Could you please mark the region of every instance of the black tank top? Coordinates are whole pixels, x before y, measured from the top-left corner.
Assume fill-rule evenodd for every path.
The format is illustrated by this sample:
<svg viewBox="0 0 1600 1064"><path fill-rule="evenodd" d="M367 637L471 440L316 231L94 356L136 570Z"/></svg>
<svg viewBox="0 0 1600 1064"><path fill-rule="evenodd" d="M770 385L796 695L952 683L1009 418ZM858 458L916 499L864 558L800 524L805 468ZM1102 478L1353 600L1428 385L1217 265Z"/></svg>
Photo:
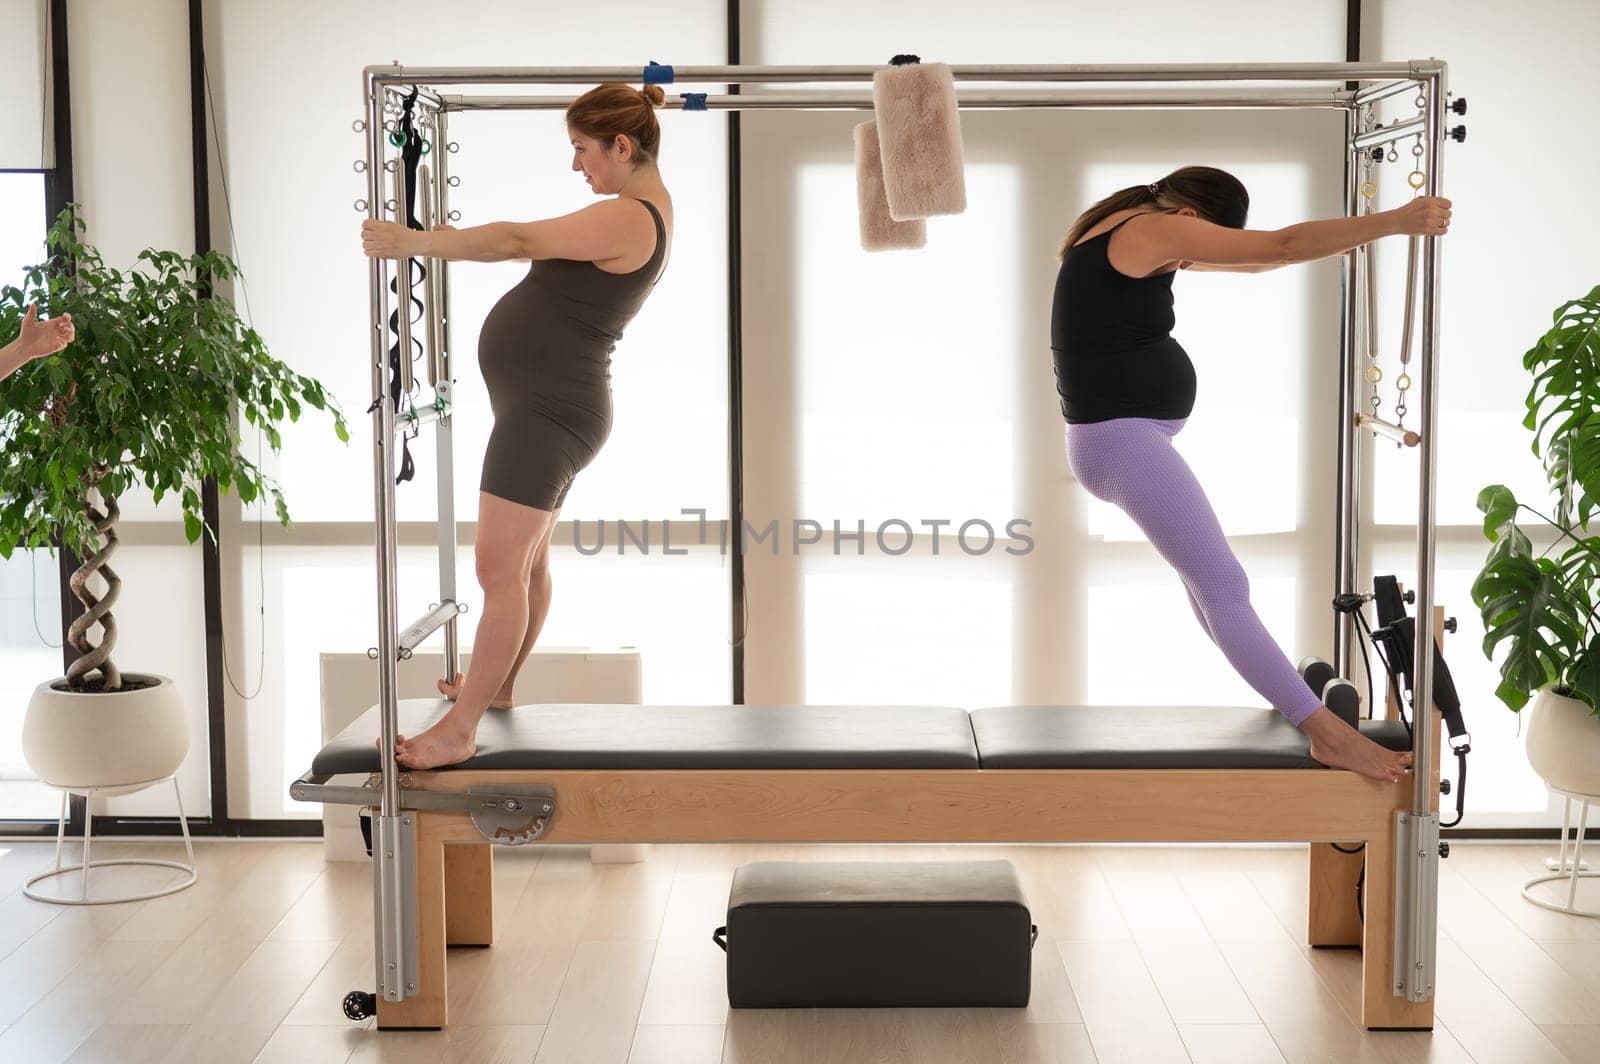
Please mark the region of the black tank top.
<svg viewBox="0 0 1600 1064"><path fill-rule="evenodd" d="M1057 276L1052 307L1051 343L1062 412L1070 425L1133 417L1174 420L1187 418L1193 409L1197 382L1194 367L1182 346L1170 335L1175 322L1172 287L1175 271L1144 278L1132 278L1117 271L1108 260L1109 237L1135 214L1105 232L1068 249Z"/></svg>

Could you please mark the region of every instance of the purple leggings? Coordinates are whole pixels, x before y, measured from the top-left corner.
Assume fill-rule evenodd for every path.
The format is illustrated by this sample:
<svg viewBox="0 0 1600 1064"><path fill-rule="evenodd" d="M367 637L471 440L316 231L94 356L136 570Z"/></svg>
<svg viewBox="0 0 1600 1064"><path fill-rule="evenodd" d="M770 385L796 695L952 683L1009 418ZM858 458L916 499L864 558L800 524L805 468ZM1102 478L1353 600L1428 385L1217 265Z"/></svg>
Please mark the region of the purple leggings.
<svg viewBox="0 0 1600 1064"><path fill-rule="evenodd" d="M1133 519L1162 557L1178 571L1202 628L1251 687L1297 727L1322 705L1266 630L1250 603L1248 576L1229 547L1215 513L1193 472L1171 443L1186 421L1128 418L1066 427L1067 460L1078 480L1093 496L1116 505Z"/></svg>

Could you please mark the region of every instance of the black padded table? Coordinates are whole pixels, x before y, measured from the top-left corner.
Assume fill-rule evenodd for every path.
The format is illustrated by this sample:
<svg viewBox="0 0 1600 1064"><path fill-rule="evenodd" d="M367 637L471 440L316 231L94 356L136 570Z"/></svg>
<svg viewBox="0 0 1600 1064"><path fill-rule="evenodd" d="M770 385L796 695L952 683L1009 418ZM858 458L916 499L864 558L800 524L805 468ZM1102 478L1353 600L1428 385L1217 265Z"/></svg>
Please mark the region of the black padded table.
<svg viewBox="0 0 1600 1064"><path fill-rule="evenodd" d="M548 704L487 711L478 730L476 755L456 768L484 770L815 769L978 769L979 762L968 713L961 708L933 706L668 706L593 704ZM318 775L379 772L377 707L372 708L346 728L317 755L311 770ZM400 701L399 730L402 735L416 735L447 711L451 703L441 698Z"/></svg>
<svg viewBox="0 0 1600 1064"><path fill-rule="evenodd" d="M1222 707L1134 707L1005 706L974 710L937 706L664 706L593 704L548 704L487 711L479 728L476 756L456 767L475 770L903 769L1318 769L1303 734L1271 709ZM311 771L318 775L377 772L380 767L376 706L346 728L317 755ZM416 735L449 710L445 699L412 699L399 702L400 734ZM1409 749L1409 736L1399 721L1362 721L1362 732L1391 749Z"/></svg>

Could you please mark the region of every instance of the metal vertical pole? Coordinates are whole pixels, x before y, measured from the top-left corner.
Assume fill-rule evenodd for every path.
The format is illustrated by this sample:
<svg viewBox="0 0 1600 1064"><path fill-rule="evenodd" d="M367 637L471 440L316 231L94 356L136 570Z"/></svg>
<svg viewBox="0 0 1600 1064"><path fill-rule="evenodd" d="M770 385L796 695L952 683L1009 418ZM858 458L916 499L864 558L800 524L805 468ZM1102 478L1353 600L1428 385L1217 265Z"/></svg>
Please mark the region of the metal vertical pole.
<svg viewBox="0 0 1600 1064"><path fill-rule="evenodd" d="M386 288L388 271L384 259L373 258L369 270L370 346L372 363L375 531L377 588L381 798L374 845L375 957L379 995L388 1002L404 1000L404 973L408 972L403 873L404 847L398 843L400 816L398 769L395 760L398 709L396 655L398 640L394 465L395 411L388 393ZM364 77L363 96L367 141L368 213L372 220L383 218L384 129L381 91L371 76Z"/></svg>
<svg viewBox="0 0 1600 1064"><path fill-rule="evenodd" d="M1433 776L1436 735L1433 700L1436 486L1438 426L1437 421L1441 265L1439 236L1424 238L1422 311L1423 318L1419 381L1421 437L1417 524L1416 619L1414 648L1413 797L1410 813L1397 813L1397 863L1396 992L1413 1002L1424 1002L1433 996L1435 976L1439 815L1432 809L1435 794ZM1417 64L1426 103L1425 195L1438 196L1441 188L1442 139L1446 118L1446 66L1439 61Z"/></svg>
<svg viewBox="0 0 1600 1064"><path fill-rule="evenodd" d="M1439 340L1441 316L1441 257L1440 237L1425 237L1423 248L1422 336L1419 379L1421 432L1416 591L1415 694L1413 812L1421 817L1431 811L1434 794L1431 778L1434 754L1433 684L1434 638L1432 617L1435 595L1436 495ZM1441 195L1442 141L1446 119L1446 69L1440 62L1426 83L1428 114L1426 196Z"/></svg>
<svg viewBox="0 0 1600 1064"><path fill-rule="evenodd" d="M445 406L436 425L437 506L440 601L457 601L457 533L454 488L453 435L453 381L449 331L448 264L443 258L430 261L427 312L435 343L431 352L430 374L437 399ZM446 113L442 109L434 114L433 186L423 191L433 205L431 221L441 225L448 222L449 146ZM452 684L459 670L459 633L457 620L451 618L444 626L444 678Z"/></svg>
<svg viewBox="0 0 1600 1064"><path fill-rule="evenodd" d="M1357 249L1353 249L1344 256L1342 280L1342 317L1340 337L1337 457L1338 502L1335 553L1335 590L1337 595L1353 594L1357 577L1359 497L1359 438L1355 421L1359 399L1356 346L1358 288ZM1359 151L1353 146L1359 125L1359 107L1352 106L1345 114L1345 216L1354 217L1358 212ZM1333 663L1337 676L1350 677L1354 617L1350 613L1337 612Z"/></svg>

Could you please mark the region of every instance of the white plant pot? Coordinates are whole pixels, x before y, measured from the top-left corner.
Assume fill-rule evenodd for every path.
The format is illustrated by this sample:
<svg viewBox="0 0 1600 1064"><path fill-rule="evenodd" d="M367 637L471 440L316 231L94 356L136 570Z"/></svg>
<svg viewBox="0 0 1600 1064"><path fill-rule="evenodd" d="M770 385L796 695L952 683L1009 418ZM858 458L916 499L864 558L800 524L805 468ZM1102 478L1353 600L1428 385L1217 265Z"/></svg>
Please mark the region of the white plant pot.
<svg viewBox="0 0 1600 1064"><path fill-rule="evenodd" d="M44 783L66 790L131 791L173 775L188 753L189 735L183 703L173 682L166 677L125 673L124 679L157 680L157 685L140 690L109 693L84 693L56 689L59 679L39 685L29 703L23 727L23 753L28 764Z"/></svg>
<svg viewBox="0 0 1600 1064"><path fill-rule="evenodd" d="M1541 690L1526 711L1530 716L1527 728L1526 749L1530 764L1547 785L1558 791L1578 795L1600 795L1600 721L1581 700L1556 694L1552 686Z"/></svg>

